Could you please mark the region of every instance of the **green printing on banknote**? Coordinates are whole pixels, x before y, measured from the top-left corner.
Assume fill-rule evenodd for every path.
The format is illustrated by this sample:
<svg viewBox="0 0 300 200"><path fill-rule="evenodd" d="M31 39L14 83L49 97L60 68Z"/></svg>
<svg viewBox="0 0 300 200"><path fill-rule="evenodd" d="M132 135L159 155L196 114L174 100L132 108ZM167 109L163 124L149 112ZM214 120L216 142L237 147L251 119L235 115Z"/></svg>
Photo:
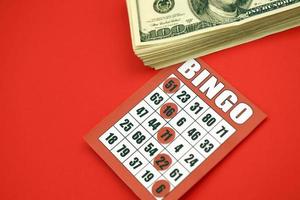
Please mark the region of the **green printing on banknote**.
<svg viewBox="0 0 300 200"><path fill-rule="evenodd" d="M160 28L149 30L143 30L141 25L142 21L140 15L139 4L139 0L136 0L138 20L139 20L140 40L141 42L145 42L163 39L177 36L182 35L207 28L214 27L221 25L228 24L240 21L249 18L260 15L266 14L271 11L286 7L300 2L300 0L282 0L274 1L255 6L256 7L248 8L253 0L218 0L220 1L212 0L186 0L188 4L189 10L198 20L197 22L184 24L180 23L176 24L176 20L167 27ZM163 16L169 13L173 10L176 5L176 0L155 0L153 4L153 8L155 12L161 14L163 18ZM223 5L217 5L223 3Z"/></svg>

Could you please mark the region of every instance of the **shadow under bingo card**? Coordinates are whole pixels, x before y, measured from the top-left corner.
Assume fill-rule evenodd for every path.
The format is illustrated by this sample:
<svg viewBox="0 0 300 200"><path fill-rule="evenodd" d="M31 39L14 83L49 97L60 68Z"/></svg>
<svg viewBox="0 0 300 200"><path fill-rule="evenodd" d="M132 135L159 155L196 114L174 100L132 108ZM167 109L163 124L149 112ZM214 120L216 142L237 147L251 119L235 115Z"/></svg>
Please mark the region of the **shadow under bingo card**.
<svg viewBox="0 0 300 200"><path fill-rule="evenodd" d="M139 90L99 124L85 137L86 141L133 191L141 199L177 199L181 196L197 182L254 129L265 118L265 114L261 111L204 63L200 60L188 60L187 62L162 70Z"/></svg>

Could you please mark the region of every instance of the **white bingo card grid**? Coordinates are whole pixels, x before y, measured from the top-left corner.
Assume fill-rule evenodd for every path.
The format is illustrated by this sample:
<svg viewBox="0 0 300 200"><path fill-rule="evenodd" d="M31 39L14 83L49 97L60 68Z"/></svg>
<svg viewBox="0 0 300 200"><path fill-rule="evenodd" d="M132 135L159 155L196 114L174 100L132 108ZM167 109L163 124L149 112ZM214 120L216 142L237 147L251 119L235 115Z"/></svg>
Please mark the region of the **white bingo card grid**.
<svg viewBox="0 0 300 200"><path fill-rule="evenodd" d="M220 160L257 125L264 119L265 115L252 104L247 101L228 85L224 84L208 66L197 60L190 60L182 65L173 67L163 71L152 80L117 111L105 122L96 127L86 138L88 142L96 151L117 173L141 199L177 199L183 194ZM242 100L234 105L236 99ZM243 134L239 133L239 129L244 130ZM233 138L236 134L240 135Z"/></svg>

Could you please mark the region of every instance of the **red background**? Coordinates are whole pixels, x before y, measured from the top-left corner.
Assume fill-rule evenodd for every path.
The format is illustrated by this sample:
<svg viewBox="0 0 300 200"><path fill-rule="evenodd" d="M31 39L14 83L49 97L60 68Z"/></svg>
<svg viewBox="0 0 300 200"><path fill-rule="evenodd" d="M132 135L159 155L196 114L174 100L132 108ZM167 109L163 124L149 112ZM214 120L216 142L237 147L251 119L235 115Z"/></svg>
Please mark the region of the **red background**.
<svg viewBox="0 0 300 200"><path fill-rule="evenodd" d="M92 0L79 1L71 0L0 0L0 6L0 174L0 199L28 200L37 199L109 199L137 199L134 194L92 150L83 140L83 136L95 125L149 79L158 72L144 66L132 52L125 0L106 1ZM291 200L300 199L300 144L299 124L300 102L300 63L299 59L300 43L300 27L203 57L206 62L268 115L268 119L257 129L223 161L185 195L182 199L224 199L237 200L268 199L272 200L287 199Z"/></svg>

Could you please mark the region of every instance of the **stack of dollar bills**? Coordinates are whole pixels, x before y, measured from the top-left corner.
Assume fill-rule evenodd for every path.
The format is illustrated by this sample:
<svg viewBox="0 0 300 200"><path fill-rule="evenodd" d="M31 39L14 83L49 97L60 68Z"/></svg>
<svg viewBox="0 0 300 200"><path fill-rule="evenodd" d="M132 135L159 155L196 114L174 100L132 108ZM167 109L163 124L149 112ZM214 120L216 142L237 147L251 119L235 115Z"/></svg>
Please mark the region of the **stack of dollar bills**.
<svg viewBox="0 0 300 200"><path fill-rule="evenodd" d="M134 51L143 61L145 65L158 69L193 58L257 39L267 35L295 27L300 25L300 0L127 0L127 5L129 16L132 41Z"/></svg>

